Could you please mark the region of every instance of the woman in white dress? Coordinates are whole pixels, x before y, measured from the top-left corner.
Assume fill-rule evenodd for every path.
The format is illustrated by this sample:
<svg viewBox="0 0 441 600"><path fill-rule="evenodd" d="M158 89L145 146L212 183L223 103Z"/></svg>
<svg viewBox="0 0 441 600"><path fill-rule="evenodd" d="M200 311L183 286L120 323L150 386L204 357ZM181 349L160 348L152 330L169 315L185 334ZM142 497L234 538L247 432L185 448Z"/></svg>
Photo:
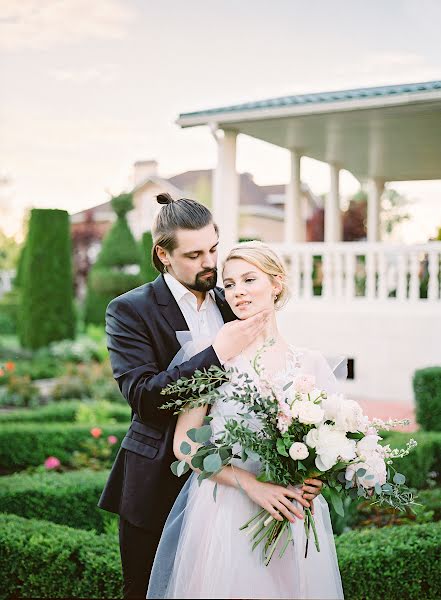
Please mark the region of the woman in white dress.
<svg viewBox="0 0 441 600"><path fill-rule="evenodd" d="M341 599L343 593L327 503L320 494L321 481L308 479L301 488L293 489L256 480L259 463L248 459L245 463L237 459L211 479L205 480L199 485L194 474L187 480L167 520L155 560L147 596L151 598L250 598ZM299 373L315 374L317 386L335 392L337 382L324 358L317 352L292 346L283 337L277 328L276 311L282 307L287 298L286 273L281 259L267 246L258 242L245 242L234 247L225 260L223 274L226 300L239 319L245 319L269 307L272 312L266 332L225 367L234 366L241 372L246 372L258 383L259 379L251 364L257 350L271 337L276 342L263 353L262 362L266 379L274 386L282 386ZM284 515L291 521L294 540L281 559L276 553L267 567L263 564L260 546L252 551L250 539L240 528L260 508L264 508L280 521ZM208 407L201 407L179 415L174 438L174 450L177 458L190 463L191 455L184 455L180 449L182 441L197 447L185 434L189 429L201 426ZM236 416L241 409L236 403L222 401L211 407L213 438L221 430L226 419ZM302 507L312 504L320 543L320 552L310 543L306 559L304 553L306 543ZM210 340L196 340L185 344L179 360L185 360L209 344ZM216 499L213 492L217 482ZM223 391L228 393L227 383Z"/></svg>

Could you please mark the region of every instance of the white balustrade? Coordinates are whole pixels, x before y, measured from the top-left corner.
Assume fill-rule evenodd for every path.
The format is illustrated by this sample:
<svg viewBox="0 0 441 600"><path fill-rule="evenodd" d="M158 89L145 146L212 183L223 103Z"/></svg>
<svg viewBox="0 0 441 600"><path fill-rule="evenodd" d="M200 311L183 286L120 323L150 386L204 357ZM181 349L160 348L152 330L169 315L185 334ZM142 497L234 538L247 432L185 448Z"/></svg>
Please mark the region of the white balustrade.
<svg viewBox="0 0 441 600"><path fill-rule="evenodd" d="M440 280L441 276L441 242L432 242L424 244L410 245L381 242L350 242L278 244L271 244L285 259L288 266L293 301L313 300L318 301L353 302L363 301L402 304L408 303L441 302Z"/></svg>

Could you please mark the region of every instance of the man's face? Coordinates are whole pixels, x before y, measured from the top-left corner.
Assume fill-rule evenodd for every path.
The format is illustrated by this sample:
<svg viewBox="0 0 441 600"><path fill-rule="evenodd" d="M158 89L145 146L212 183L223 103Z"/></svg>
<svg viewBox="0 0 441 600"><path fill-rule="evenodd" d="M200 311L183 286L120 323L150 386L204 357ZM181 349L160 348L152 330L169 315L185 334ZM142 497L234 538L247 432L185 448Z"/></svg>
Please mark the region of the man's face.
<svg viewBox="0 0 441 600"><path fill-rule="evenodd" d="M203 228L196 230L179 229L176 233L177 246L170 254L165 250L160 258L164 257L168 272L189 289L200 292L205 292L214 288L217 281L217 257L218 235L212 223Z"/></svg>

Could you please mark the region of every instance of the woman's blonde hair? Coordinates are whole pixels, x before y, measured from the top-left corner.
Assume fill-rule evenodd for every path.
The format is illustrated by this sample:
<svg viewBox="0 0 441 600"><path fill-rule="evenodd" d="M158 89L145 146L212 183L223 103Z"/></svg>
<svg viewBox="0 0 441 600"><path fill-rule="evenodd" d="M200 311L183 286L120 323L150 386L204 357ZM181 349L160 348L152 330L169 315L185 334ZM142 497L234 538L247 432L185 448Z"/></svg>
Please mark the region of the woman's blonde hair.
<svg viewBox="0 0 441 600"><path fill-rule="evenodd" d="M285 265L282 259L271 247L264 243L259 241L247 241L236 244L229 252L223 263L222 270L223 271L227 262L236 259L241 259L256 267L269 276L271 280L277 280L281 285L281 291L277 296L275 300L275 308L280 309L286 304L289 299L289 289L287 283L287 273Z"/></svg>

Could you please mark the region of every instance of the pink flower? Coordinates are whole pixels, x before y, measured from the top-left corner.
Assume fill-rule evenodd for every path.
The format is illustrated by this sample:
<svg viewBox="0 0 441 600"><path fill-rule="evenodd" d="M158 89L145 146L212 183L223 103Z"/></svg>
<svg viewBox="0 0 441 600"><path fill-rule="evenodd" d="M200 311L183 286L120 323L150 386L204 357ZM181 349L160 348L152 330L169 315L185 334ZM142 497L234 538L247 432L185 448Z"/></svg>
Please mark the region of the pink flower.
<svg viewBox="0 0 441 600"><path fill-rule="evenodd" d="M108 443L111 445L112 445L116 444L118 440L116 436L112 435L109 435L107 439Z"/></svg>
<svg viewBox="0 0 441 600"><path fill-rule="evenodd" d="M305 374L297 377L294 382L294 390L299 393L306 394L311 393L315 386L315 377L312 375Z"/></svg>
<svg viewBox="0 0 441 600"><path fill-rule="evenodd" d="M53 456L49 456L44 462L44 465L47 470L59 468L61 464L59 459Z"/></svg>
<svg viewBox="0 0 441 600"><path fill-rule="evenodd" d="M100 437L102 433L102 429L97 427L95 427L90 430L91 435L95 438L99 438Z"/></svg>

